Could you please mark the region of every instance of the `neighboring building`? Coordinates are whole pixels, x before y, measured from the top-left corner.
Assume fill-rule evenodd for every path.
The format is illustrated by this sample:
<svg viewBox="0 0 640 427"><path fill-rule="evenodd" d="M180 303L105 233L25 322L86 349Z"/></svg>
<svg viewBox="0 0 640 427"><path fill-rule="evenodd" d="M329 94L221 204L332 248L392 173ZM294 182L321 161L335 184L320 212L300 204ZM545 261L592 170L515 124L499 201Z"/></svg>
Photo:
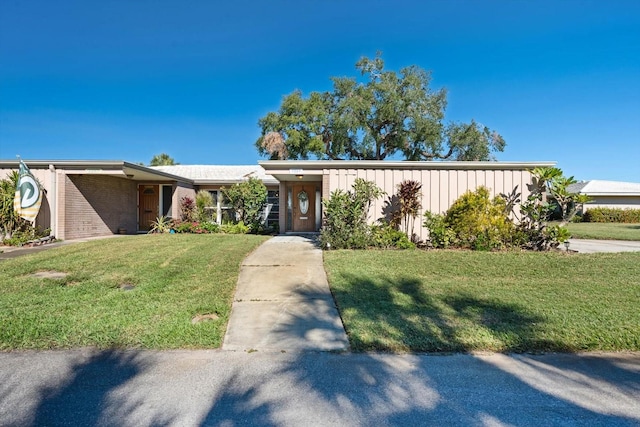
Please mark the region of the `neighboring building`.
<svg viewBox="0 0 640 427"><path fill-rule="evenodd" d="M575 193L585 194L591 197L592 201L584 205L584 211L598 207L616 208L625 209L629 208L640 209L640 183L599 180L590 180L588 181L582 181L568 186L569 191Z"/></svg>
<svg viewBox="0 0 640 427"><path fill-rule="evenodd" d="M338 189L349 190L357 177L373 181L387 193L372 206L370 222L384 217L385 202L397 191L397 185L404 180L410 179L422 182L422 209L438 213L444 212L460 195L481 185L488 187L493 195L510 192L517 186L524 200L527 196L531 177L530 170L536 167L555 166L554 162L419 162L397 161L262 161L257 165L240 166L184 165L147 167L121 161L24 161L45 188L45 197L36 224L43 228L50 228L57 238L70 239L113 234L123 231L129 233L146 232L157 216L164 215L179 219L179 201L186 196L194 198L198 190L209 190L214 197L217 221L225 220L227 210L220 189L254 176L262 180L267 187L269 197L266 218L268 225L278 224L280 232L314 232L320 229L322 221L322 200ZM18 161L0 161L0 177L4 178L10 170L18 170ZM427 237L420 217L416 222L416 232L423 239Z"/></svg>

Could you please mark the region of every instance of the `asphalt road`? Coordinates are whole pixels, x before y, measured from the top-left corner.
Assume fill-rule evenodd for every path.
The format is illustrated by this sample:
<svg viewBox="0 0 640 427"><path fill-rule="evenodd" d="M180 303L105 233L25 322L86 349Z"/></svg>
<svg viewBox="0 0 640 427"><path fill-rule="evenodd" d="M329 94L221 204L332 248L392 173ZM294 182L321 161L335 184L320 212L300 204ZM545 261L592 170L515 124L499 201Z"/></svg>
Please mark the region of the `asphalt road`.
<svg viewBox="0 0 640 427"><path fill-rule="evenodd" d="M61 351L0 353L0 426L229 426L252 425L283 426L318 425L362 425L557 426L640 426L640 353L567 355L563 354L506 356L502 354L441 356L302 352L296 353L239 352L218 350L206 351L110 351L75 350Z"/></svg>

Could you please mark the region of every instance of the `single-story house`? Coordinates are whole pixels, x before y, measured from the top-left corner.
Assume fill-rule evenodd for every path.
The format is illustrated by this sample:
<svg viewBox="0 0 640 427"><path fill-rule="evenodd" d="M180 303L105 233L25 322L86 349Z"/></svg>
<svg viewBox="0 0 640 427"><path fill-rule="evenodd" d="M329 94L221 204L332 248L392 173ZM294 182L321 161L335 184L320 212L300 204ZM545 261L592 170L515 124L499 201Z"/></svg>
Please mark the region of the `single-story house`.
<svg viewBox="0 0 640 427"><path fill-rule="evenodd" d="M415 180L422 183L422 209L438 213L444 212L462 194L479 186L487 186L493 195L510 192L517 186L523 197L527 197L531 180L530 170L536 167L555 166L554 162L434 162L388 161L261 161L256 165L232 166L206 165L184 165L148 167L122 161L24 161L45 189L44 201L36 222L41 228L49 228L58 239L71 239L105 235L122 232L135 233L148 231L153 220L160 215L178 218L180 201L185 195L194 198L198 190L209 190L214 198L218 221L224 220L226 207L219 188L245 180L252 176L263 180L268 190L268 209L265 216L270 225L278 224L279 232L314 232L320 229L322 222L322 201L337 189L350 190L355 179L362 178L374 182L388 194L375 202L371 210L370 222L374 222L384 216L385 203L397 190L397 185L404 180ZM5 178L10 171L18 169L18 161L0 161L0 178ZM420 226L422 220L418 219L415 232L422 238L426 238L427 231Z"/></svg>
<svg viewBox="0 0 640 427"><path fill-rule="evenodd" d="M629 209L640 209L640 183L625 182L601 180L591 180L587 181L582 181L568 186L568 191L587 195L593 200L584 205L583 211L598 207Z"/></svg>

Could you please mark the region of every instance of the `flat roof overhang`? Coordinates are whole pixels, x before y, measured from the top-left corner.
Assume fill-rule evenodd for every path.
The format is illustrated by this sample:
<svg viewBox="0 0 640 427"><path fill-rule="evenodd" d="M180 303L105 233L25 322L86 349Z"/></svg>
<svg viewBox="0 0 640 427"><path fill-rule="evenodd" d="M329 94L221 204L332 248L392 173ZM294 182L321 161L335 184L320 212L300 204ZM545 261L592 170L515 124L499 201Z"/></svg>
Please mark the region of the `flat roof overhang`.
<svg viewBox="0 0 640 427"><path fill-rule="evenodd" d="M22 160L31 169L35 169L64 170L67 175L105 175L119 177L136 181L179 182L193 184L192 180L182 177L166 173L137 164L121 161L87 161L65 160ZM0 168L17 169L19 166L19 160L0 160Z"/></svg>
<svg viewBox="0 0 640 427"><path fill-rule="evenodd" d="M203 186L228 186L236 184L243 181L233 180L197 179L193 180L194 185ZM265 179L261 181L267 186L278 186L280 180L274 179Z"/></svg>
<svg viewBox="0 0 640 427"><path fill-rule="evenodd" d="M309 181L318 181L326 170L353 169L435 170L530 170L537 167L554 167L557 162L549 161L523 162L507 162L485 161L480 162L464 161L387 161L365 160L269 160L257 162L264 168L266 173L275 177L281 181L294 181L298 180Z"/></svg>

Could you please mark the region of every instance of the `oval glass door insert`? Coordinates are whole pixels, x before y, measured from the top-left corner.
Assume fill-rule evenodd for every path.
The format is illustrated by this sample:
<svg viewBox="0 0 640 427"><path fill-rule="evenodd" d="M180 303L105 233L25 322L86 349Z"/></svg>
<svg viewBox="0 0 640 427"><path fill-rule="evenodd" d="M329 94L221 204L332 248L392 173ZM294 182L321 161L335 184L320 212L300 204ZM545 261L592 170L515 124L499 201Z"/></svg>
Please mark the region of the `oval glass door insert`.
<svg viewBox="0 0 640 427"><path fill-rule="evenodd" d="M302 215L306 215L308 211L309 207L309 199L307 193L303 190L299 192L297 196L299 203L300 212Z"/></svg>

